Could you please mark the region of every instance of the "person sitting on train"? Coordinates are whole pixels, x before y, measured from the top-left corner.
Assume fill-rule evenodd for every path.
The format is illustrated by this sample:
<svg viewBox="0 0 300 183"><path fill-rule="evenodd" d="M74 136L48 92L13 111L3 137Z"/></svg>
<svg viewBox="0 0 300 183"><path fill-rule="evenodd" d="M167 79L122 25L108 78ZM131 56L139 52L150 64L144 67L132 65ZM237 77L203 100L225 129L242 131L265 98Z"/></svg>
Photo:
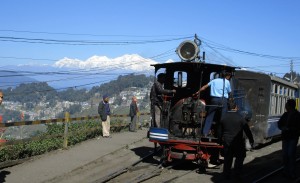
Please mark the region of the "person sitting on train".
<svg viewBox="0 0 300 183"><path fill-rule="evenodd" d="M155 80L150 92L151 109L152 125L152 126L157 127L161 127L160 120L161 111L163 102L162 96L160 95L165 94L177 93L176 92L176 90L168 90L163 88L163 85L165 81L165 73L161 73L157 75L157 79Z"/></svg>
<svg viewBox="0 0 300 183"><path fill-rule="evenodd" d="M194 95L198 95L200 92L206 90L209 86L210 88L210 93L211 101L210 105L211 105L208 109L208 111L203 130L203 134L204 136L208 136L211 129L212 124L215 114L216 111L221 108L221 116L222 116L226 113L228 109L227 100L229 98L231 90L230 82L229 81L231 77L231 73L227 72L225 72L222 76L221 78L217 78L212 80L208 83L200 88Z"/></svg>

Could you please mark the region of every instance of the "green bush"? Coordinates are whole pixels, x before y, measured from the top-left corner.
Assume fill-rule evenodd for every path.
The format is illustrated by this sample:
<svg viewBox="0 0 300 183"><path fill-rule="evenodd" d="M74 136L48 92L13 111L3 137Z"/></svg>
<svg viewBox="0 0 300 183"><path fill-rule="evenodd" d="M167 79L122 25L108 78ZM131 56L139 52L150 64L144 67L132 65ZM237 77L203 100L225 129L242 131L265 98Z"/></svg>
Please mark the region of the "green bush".
<svg viewBox="0 0 300 183"><path fill-rule="evenodd" d="M57 149L63 148L63 139L65 127L65 123L57 123L53 124L47 124L47 131L43 134L39 134L39 136L34 139L30 141L26 142L17 143L13 145L8 145L1 147L0 152L0 162L11 160L16 160L25 158L46 153ZM90 121L83 121L68 123L68 145L74 145L85 140L94 138L98 136L102 135L102 127L99 121L92 120ZM111 123L111 132L118 132L128 130L128 127L124 127L123 121L118 118Z"/></svg>

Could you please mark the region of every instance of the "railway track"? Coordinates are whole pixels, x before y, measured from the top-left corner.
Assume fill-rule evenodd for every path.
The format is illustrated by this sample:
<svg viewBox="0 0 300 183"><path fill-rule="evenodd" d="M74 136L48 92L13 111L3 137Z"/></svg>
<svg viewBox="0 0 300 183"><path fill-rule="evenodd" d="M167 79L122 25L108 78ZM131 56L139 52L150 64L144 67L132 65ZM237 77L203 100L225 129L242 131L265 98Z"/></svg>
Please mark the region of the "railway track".
<svg viewBox="0 0 300 183"><path fill-rule="evenodd" d="M200 180L203 182L210 182L227 183L222 176L222 170L221 166L214 169L208 169L206 173L198 172L200 166L194 162L188 162L176 161L161 167L160 154L155 154L153 148L153 144L149 143L147 139L146 139L136 144L133 144L127 147L101 157L99 159L77 168L68 173L50 180L42 183L65 183L88 182L92 183L105 182L109 183L122 182L136 182L151 183L155 182L170 183L181 183L187 181L192 182L196 182ZM276 177L276 173L267 178L261 179L274 170L273 167L280 167L281 163L281 142L276 142L267 146L248 153L244 165L244 170L243 183L251 183L255 182L264 183L288 182L280 174ZM298 151L300 150L299 146Z"/></svg>
<svg viewBox="0 0 300 183"><path fill-rule="evenodd" d="M149 154L137 161L126 167L120 169L104 177L93 182L94 183L110 183L119 182L130 183L151 182L155 182L159 180L154 181L153 178L158 177L165 177L164 181L160 179L159 182L168 183L176 180L177 179L190 173L195 173L195 170L199 168L199 165L194 164L189 170L180 173L176 172L176 173L168 176L164 176L175 168L182 166L187 162L183 161L177 161L173 163L168 164L167 166L163 166L160 161L152 158L156 153L160 153L162 149L159 149L159 152L154 152Z"/></svg>
<svg viewBox="0 0 300 183"><path fill-rule="evenodd" d="M135 162L130 165L120 169L102 178L95 181L94 183L101 183L112 182L120 176L125 173L129 174L135 171L139 171L149 167L144 163L144 162L153 157L153 156L161 151L160 147L157 151L154 151L141 158L141 159ZM149 172L145 172L139 175L132 178L131 178L129 182L141 182L155 176L159 175L161 172L159 169L155 168L155 169Z"/></svg>
<svg viewBox="0 0 300 183"><path fill-rule="evenodd" d="M284 178L281 173L282 173L283 168L282 166L264 175L253 181L253 183L264 183L271 182L275 183L278 182L282 182ZM290 180L290 182L299 183L300 181L300 177L297 178L293 180ZM297 165L298 170L300 166L300 158L296 159Z"/></svg>

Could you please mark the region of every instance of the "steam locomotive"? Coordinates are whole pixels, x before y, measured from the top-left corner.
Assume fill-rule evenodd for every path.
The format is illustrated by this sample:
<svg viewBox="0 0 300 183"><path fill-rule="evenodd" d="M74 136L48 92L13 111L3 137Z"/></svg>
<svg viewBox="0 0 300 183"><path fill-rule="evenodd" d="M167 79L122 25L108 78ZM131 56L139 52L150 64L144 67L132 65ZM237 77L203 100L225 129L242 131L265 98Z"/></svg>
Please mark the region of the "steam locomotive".
<svg viewBox="0 0 300 183"><path fill-rule="evenodd" d="M214 124L211 129L212 136L206 137L201 133L204 126L210 101L210 95L209 90L202 91L198 96L192 95L211 80L219 77L226 72L231 73L232 77L230 80L234 102L239 106L239 112L249 121L256 143L263 143L267 140L279 134L279 130L275 124L284 111L284 107L285 101L289 98L297 98L299 106L299 87L296 85L266 74L240 70L236 67L223 65L205 63L205 53L203 52L201 57L199 47L201 42L195 34L195 40L188 40L181 43L176 50L177 53L181 60L180 62L165 63L152 65L155 69L155 76L162 72L166 75L164 84L164 88L171 90L175 89L176 93L172 95L162 95L163 103L160 116L161 126L157 128L152 121L148 134L149 140L155 144L159 144L163 151L161 158L162 163L166 164L175 160L184 160L193 161L199 164L199 167L206 168L212 155L212 153L223 148L216 135L216 127L221 117L221 112L216 112L214 119ZM216 106L221 108L223 106Z"/></svg>

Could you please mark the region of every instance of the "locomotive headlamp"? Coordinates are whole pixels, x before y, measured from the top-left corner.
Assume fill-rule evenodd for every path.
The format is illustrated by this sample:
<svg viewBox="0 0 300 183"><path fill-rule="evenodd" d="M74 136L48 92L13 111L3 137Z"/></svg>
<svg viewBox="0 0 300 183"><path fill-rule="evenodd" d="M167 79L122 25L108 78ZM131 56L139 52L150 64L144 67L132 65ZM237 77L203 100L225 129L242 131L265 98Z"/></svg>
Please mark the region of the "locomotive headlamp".
<svg viewBox="0 0 300 183"><path fill-rule="evenodd" d="M196 58L197 58L199 51L199 49L195 42L191 41L185 41L181 43L176 50L177 53L182 60L183 61L191 61L195 59Z"/></svg>

